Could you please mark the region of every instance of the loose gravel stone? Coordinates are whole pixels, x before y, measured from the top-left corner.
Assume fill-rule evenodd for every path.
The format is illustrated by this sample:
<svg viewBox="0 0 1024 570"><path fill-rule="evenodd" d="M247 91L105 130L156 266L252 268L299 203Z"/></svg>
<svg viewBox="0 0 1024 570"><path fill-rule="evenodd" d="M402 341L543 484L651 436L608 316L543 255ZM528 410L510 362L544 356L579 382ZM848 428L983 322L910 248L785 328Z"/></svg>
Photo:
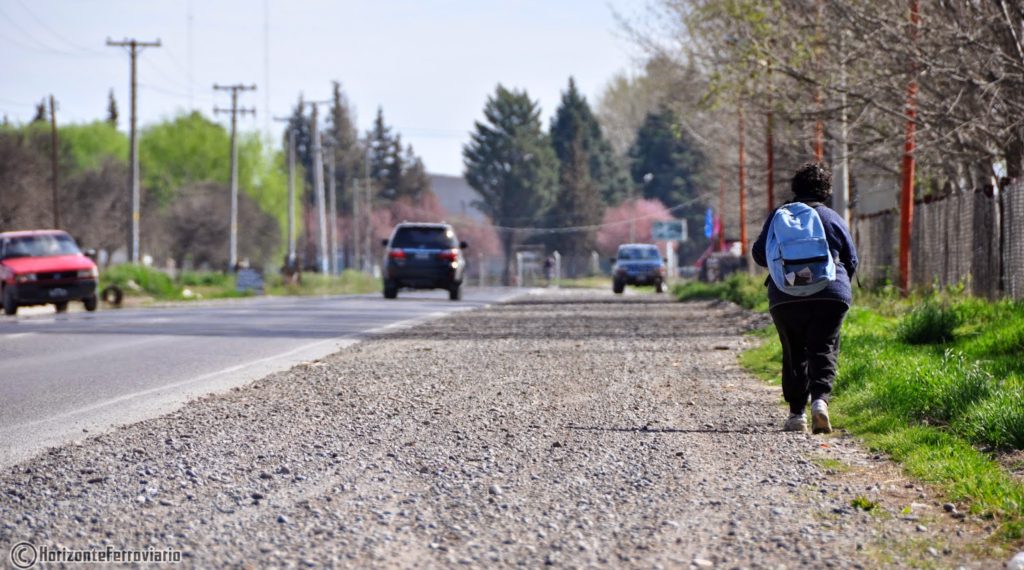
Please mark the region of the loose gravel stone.
<svg viewBox="0 0 1024 570"><path fill-rule="evenodd" d="M881 456L865 453L851 437L784 433L779 391L740 370L737 352L753 342L745 333L770 321L725 302L671 303L663 296L567 291L538 295L377 336L322 359L221 394L197 399L176 412L54 449L0 474L0 567L11 545L23 540L39 545L175 548L184 552L186 567L326 567L475 568L543 566L649 568L721 567L855 568L936 566L926 544L951 552L939 561L945 567L998 568L1009 556L978 547L993 531L968 518L938 517L921 531L899 518L906 506L935 492L908 479ZM861 495L879 504L871 514L851 509L850 502ZM849 466L829 473L816 466L822 458Z"/></svg>

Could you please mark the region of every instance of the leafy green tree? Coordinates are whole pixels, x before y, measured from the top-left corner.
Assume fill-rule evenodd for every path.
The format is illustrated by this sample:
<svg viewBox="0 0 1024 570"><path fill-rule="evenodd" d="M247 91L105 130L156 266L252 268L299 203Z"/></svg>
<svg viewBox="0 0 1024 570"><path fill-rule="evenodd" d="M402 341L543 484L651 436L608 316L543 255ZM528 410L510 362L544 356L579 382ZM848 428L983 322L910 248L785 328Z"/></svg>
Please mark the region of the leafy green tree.
<svg viewBox="0 0 1024 570"><path fill-rule="evenodd" d="M106 121L97 121L89 123L70 124L59 127L62 147L66 146L71 156L73 168L77 170L89 170L97 168L110 158L126 164L128 159L129 143L127 136L117 130L115 126Z"/></svg>
<svg viewBox="0 0 1024 570"><path fill-rule="evenodd" d="M230 137L225 128L193 111L144 129L140 141L140 160L143 184L147 193L161 206L166 206L176 199L181 188L194 183L209 182L228 183L230 176ZM281 226L286 222L287 184L281 153L272 153L265 149L258 133L239 134L239 190L252 198L261 210L275 218ZM226 194L224 199L227 204L230 198Z"/></svg>
<svg viewBox="0 0 1024 570"><path fill-rule="evenodd" d="M463 149L466 181L483 196L478 206L499 226L516 226L527 225L540 219L551 203L557 184L557 160L550 142L541 125L539 105L524 91L509 90L499 84L494 95L489 97L484 108L485 122L477 121L469 143ZM504 281L507 285L511 280L511 263L516 237L512 231L506 230L500 233L505 256Z"/></svg>

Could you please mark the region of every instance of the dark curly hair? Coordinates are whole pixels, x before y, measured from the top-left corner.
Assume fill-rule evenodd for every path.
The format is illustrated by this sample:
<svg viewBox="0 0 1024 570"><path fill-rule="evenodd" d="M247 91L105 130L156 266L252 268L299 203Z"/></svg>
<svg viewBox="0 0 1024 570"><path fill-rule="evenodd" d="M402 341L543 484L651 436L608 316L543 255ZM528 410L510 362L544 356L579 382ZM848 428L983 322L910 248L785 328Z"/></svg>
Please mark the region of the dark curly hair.
<svg viewBox="0 0 1024 570"><path fill-rule="evenodd" d="M814 162L808 162L798 168L791 181L791 188L795 198L810 198L819 201L826 201L832 194L832 173L825 164Z"/></svg>

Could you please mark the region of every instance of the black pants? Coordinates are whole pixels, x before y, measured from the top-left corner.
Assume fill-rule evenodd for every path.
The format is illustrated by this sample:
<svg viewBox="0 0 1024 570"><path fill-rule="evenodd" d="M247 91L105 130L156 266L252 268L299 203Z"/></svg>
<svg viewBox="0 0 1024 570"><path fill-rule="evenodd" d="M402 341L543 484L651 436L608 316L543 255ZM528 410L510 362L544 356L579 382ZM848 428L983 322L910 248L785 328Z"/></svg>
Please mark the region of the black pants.
<svg viewBox="0 0 1024 570"><path fill-rule="evenodd" d="M820 300L809 300L786 303L771 308L770 312L781 340L783 360L782 369L783 395L793 413L803 413L809 397L828 401L836 373L840 346L840 329L848 308L846 304L838 301Z"/></svg>

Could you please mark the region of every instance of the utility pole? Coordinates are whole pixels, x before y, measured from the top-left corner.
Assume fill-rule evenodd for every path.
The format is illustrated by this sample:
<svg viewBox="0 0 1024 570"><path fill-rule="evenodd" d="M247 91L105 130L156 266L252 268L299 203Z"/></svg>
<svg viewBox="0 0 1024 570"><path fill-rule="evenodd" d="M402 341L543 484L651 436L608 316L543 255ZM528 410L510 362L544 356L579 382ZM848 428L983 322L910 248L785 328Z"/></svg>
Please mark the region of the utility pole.
<svg viewBox="0 0 1024 570"><path fill-rule="evenodd" d="M335 158L333 149L333 145L327 145L328 152L327 157L328 185L328 204L329 232L328 236L329 244L328 250L330 255L329 262L329 271L331 275L336 275L338 271L337 259L338 255L337 208L336 183L335 176Z"/></svg>
<svg viewBox="0 0 1024 570"><path fill-rule="evenodd" d="M361 192L358 179L353 176L352 205L352 238L351 242L352 256L350 267L361 271L360 257L360 246L361 242L360 237L360 196Z"/></svg>
<svg viewBox="0 0 1024 570"><path fill-rule="evenodd" d="M745 157L745 148L744 117L742 107L738 107L738 124L739 146L738 150L739 166L739 215L740 231L741 253L743 257L747 257L747 236L745 202L745 186L746 180Z"/></svg>
<svg viewBox="0 0 1024 570"><path fill-rule="evenodd" d="M365 187L365 200L364 204L366 224L363 245L364 246L363 259L364 267L368 270L372 268L370 236L372 229L372 183L370 173L370 164L371 140L367 137L366 153L364 163Z"/></svg>
<svg viewBox="0 0 1024 570"><path fill-rule="evenodd" d="M52 93L49 97L49 101L51 124L51 162L52 174L51 178L52 188L52 205L53 229L60 229L61 225L60 207L59 200L59 176L58 153L59 144L58 133L56 124L55 103Z"/></svg>
<svg viewBox="0 0 1024 570"><path fill-rule="evenodd" d="M816 118L814 136L814 150L816 162L822 163L824 159L824 125L822 116L823 112L823 95L821 86L818 86L815 93ZM822 23L824 8L824 0L817 0L816 4L817 8L815 40L816 44L814 50L816 67L820 68L821 46L823 42L822 27Z"/></svg>
<svg viewBox="0 0 1024 570"><path fill-rule="evenodd" d="M314 188L318 219L319 242L318 255L321 274L328 274L328 260L325 203L324 199L323 152L321 137L318 127L318 104L313 103L312 108L311 131L313 147L313 168Z"/></svg>
<svg viewBox="0 0 1024 570"><path fill-rule="evenodd" d="M288 268L294 268L296 260L295 212L295 178L296 148L295 133L290 124L291 117L274 117L274 121L279 121L290 122L287 131L288 153L287 157L288 179L287 233L288 244L286 264Z"/></svg>
<svg viewBox="0 0 1024 570"><path fill-rule="evenodd" d="M133 39L127 39L117 42L108 39L105 45L113 47L127 47L129 52L131 65L130 80L130 160L129 189L131 201L130 230L128 243L129 249L129 260L133 263L139 263L140 219L140 195L137 126L137 57L141 49L148 47L162 47L159 39L152 42L143 42Z"/></svg>
<svg viewBox="0 0 1024 570"><path fill-rule="evenodd" d="M900 216L900 250L899 254L900 284L901 291L905 294L909 293L910 281L911 240L914 200L914 195L916 115L916 98L918 87L916 79L912 77L908 85L907 104L907 119L905 135L905 148L902 165ZM910 39L914 44L917 40L917 32L920 21L919 0L910 0ZM911 71L916 73L916 67Z"/></svg>
<svg viewBox="0 0 1024 570"><path fill-rule="evenodd" d="M847 94L847 76L845 59L846 53L846 32L842 31L840 35L840 83L841 105L839 139L839 173L840 171L838 190L834 197L834 209L846 222L849 228L851 222L851 218L849 209L850 193L848 129Z"/></svg>
<svg viewBox="0 0 1024 570"><path fill-rule="evenodd" d="M214 114L227 113L231 115L231 127L230 142L231 146L230 167L230 203L229 242L229 271L236 271L237 265L238 193L237 126L237 115L249 113L255 116L256 112L254 108L238 108L238 92L243 91L252 91L256 90L256 85L224 85L214 84L213 89L219 91L231 91L231 109L223 109L215 107Z"/></svg>

